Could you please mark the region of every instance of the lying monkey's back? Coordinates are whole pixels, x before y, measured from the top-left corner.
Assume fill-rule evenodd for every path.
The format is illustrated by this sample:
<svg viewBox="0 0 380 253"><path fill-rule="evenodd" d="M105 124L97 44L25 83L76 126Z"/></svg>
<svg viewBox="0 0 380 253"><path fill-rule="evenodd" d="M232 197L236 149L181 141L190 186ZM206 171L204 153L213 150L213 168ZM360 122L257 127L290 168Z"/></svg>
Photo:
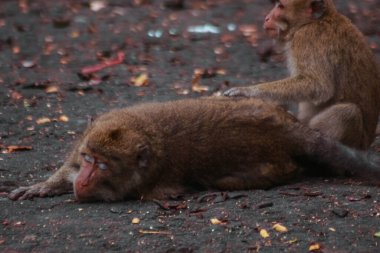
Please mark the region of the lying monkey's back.
<svg viewBox="0 0 380 253"><path fill-rule="evenodd" d="M147 103L113 111L101 116L94 125L110 124L138 132L146 138L158 153L163 154L162 162L165 167L167 162L178 167L195 168L202 167L204 162L209 167L221 168L220 164L224 164L223 168L237 168L237 163L240 159L245 161L249 160L253 163L269 162L282 160L292 148L297 149L299 144L289 133L294 132L293 128L298 126L297 120L281 108L256 99L242 99L238 100L225 98L227 99L190 99L161 103ZM278 147L287 147L286 151Z"/></svg>

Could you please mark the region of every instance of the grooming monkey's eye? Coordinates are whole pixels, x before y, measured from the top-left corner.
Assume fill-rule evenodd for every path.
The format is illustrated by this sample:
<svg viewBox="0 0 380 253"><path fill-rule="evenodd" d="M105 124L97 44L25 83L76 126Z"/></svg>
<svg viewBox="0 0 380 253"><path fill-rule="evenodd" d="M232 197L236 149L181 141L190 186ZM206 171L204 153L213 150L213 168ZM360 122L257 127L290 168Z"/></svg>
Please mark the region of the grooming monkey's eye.
<svg viewBox="0 0 380 253"><path fill-rule="evenodd" d="M95 159L93 157L86 154L83 154L83 157L84 161L88 162L86 163L91 163L91 164L95 162Z"/></svg>
<svg viewBox="0 0 380 253"><path fill-rule="evenodd" d="M101 170L107 170L108 168L107 164L103 163L97 163L98 168Z"/></svg>

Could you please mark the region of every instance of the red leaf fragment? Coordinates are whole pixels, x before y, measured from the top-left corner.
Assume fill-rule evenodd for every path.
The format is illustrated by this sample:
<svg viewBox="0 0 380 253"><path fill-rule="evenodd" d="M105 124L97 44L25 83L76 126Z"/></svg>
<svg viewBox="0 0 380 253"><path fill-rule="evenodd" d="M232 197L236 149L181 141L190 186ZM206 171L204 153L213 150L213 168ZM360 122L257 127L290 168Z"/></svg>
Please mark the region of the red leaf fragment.
<svg viewBox="0 0 380 253"><path fill-rule="evenodd" d="M370 199L372 196L368 194L367 194L363 196L347 196L346 199L351 202L355 202L367 199Z"/></svg>
<svg viewBox="0 0 380 253"><path fill-rule="evenodd" d="M113 59L107 60L102 63L91 66L85 67L81 69L80 74L84 75L88 75L102 70L106 68L120 64L124 62L125 56L124 52L118 52L117 57Z"/></svg>
<svg viewBox="0 0 380 253"><path fill-rule="evenodd" d="M189 212L189 216L192 216L193 215L200 219L203 219L204 215L203 215L205 211L206 213L207 209L201 209L197 208L199 209L192 210Z"/></svg>
<svg viewBox="0 0 380 253"><path fill-rule="evenodd" d="M257 208L260 209L271 207L273 206L273 202L263 202L265 203L261 203L257 205Z"/></svg>
<svg viewBox="0 0 380 253"><path fill-rule="evenodd" d="M308 192L304 192L304 196L311 197L316 197L322 195L322 193L317 191L316 192L306 191Z"/></svg>
<svg viewBox="0 0 380 253"><path fill-rule="evenodd" d="M11 91L10 96L12 100L16 100L17 101L23 98L23 96L20 92L16 91Z"/></svg>
<svg viewBox="0 0 380 253"><path fill-rule="evenodd" d="M18 5L22 13L28 13L29 11L29 5L28 0L19 0Z"/></svg>

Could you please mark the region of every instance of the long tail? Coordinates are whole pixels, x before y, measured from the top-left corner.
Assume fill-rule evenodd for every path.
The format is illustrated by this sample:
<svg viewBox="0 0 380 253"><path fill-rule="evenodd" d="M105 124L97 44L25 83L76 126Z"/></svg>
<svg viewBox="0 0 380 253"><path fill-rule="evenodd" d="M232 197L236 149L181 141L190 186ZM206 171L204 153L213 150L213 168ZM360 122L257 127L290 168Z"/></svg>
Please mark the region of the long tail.
<svg viewBox="0 0 380 253"><path fill-rule="evenodd" d="M356 150L346 146L332 139L327 137L316 131L303 127L299 133L303 139L303 150L304 154L296 158L302 165L306 165L307 170L314 174L324 174L328 171L328 174L341 176L348 175L355 177L362 178L376 184L380 184L380 157L375 154L368 152ZM304 136L308 136L306 141Z"/></svg>

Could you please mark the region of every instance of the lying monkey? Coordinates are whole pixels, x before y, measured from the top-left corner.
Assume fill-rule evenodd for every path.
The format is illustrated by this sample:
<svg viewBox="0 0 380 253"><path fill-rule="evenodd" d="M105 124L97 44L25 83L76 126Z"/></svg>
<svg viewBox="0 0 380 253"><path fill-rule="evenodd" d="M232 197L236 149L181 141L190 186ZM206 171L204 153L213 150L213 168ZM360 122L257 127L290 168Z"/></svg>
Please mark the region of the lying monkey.
<svg viewBox="0 0 380 253"><path fill-rule="evenodd" d="M318 163L328 168L334 174L341 175L348 172L358 177L374 178L377 184L380 180L380 168L371 162L361 153L345 146L301 124L292 116L280 108L256 99L235 100L231 99L201 99L199 100L184 100L162 103L148 103L112 111L101 116L90 125L62 167L46 181L27 187L20 187L9 194L9 199L18 200L57 195L74 190L76 199L81 202L100 200L107 201L117 201L127 199L161 199L180 194L192 189L243 190L250 189L263 189L286 183L300 173L300 162Z"/></svg>

